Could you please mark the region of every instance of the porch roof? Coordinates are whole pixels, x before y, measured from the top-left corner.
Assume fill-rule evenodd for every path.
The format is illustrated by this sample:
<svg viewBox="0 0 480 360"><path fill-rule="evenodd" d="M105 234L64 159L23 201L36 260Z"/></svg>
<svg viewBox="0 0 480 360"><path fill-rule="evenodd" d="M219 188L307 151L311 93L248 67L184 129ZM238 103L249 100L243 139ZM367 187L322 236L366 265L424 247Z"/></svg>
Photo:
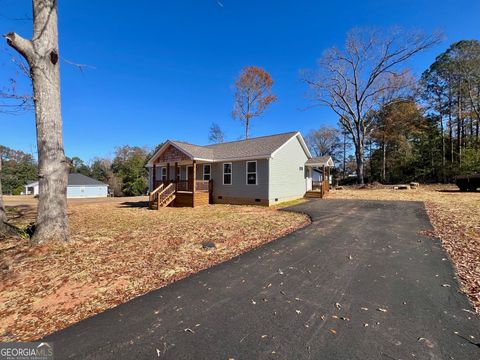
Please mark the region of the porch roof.
<svg viewBox="0 0 480 360"><path fill-rule="evenodd" d="M306 161L306 166L315 167L333 167L334 163L332 157L327 155L328 156L315 157L311 158Z"/></svg>

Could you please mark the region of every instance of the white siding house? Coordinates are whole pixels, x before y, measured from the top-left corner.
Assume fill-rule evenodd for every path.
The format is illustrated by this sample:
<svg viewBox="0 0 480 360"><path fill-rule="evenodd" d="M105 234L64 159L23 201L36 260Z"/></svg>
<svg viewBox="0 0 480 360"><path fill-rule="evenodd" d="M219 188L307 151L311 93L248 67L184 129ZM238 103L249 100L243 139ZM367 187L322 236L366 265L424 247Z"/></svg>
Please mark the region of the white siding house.
<svg viewBox="0 0 480 360"><path fill-rule="evenodd" d="M94 179L78 173L68 174L67 198L89 198L108 197L108 185ZM25 185L25 189L24 194L37 196L39 193L39 185L38 181Z"/></svg>

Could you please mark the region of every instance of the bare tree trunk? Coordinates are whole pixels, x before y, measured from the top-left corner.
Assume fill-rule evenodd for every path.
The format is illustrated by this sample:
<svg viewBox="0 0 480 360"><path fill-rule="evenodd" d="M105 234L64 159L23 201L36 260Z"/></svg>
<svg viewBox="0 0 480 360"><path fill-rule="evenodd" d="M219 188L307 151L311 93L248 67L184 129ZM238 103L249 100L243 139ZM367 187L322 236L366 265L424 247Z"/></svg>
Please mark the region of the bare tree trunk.
<svg viewBox="0 0 480 360"><path fill-rule="evenodd" d="M463 131L462 118L461 98L459 93L458 97L457 108L457 142L458 160L459 164L461 163L462 159L462 135Z"/></svg>
<svg viewBox="0 0 480 360"><path fill-rule="evenodd" d="M450 148L450 159L452 165L454 162L454 150L453 129L452 108L452 98L451 89L449 86L448 97L448 119L449 117L448 124L449 128Z"/></svg>
<svg viewBox="0 0 480 360"><path fill-rule="evenodd" d="M372 140L370 139L368 144L369 148L369 183L372 183L373 176L373 172L372 155Z"/></svg>
<svg viewBox="0 0 480 360"><path fill-rule="evenodd" d="M386 181L386 148L385 137L383 137L382 142L382 182L385 183Z"/></svg>
<svg viewBox="0 0 480 360"><path fill-rule="evenodd" d="M33 86L36 122L39 169L39 198L36 227L32 239L33 243L39 243L52 240L68 241L68 227L66 193L67 183L67 163L65 157L62 136L62 121L61 112L57 17L57 0L33 0L33 35L32 40L27 40L14 33L6 34L7 43L21 53L29 63Z"/></svg>
<svg viewBox="0 0 480 360"><path fill-rule="evenodd" d="M362 142L360 143L355 145L356 147L355 156L356 154L356 159L357 183L363 186L364 182L364 166L363 151L364 151Z"/></svg>
<svg viewBox="0 0 480 360"><path fill-rule="evenodd" d="M445 169L446 165L445 161L446 153L445 134L444 124L442 114L440 114L441 133L442 143L442 182L445 183L446 181L446 173Z"/></svg>
<svg viewBox="0 0 480 360"><path fill-rule="evenodd" d="M343 134L344 135L343 142L343 180L345 179L346 175L346 136L347 134L345 130Z"/></svg>

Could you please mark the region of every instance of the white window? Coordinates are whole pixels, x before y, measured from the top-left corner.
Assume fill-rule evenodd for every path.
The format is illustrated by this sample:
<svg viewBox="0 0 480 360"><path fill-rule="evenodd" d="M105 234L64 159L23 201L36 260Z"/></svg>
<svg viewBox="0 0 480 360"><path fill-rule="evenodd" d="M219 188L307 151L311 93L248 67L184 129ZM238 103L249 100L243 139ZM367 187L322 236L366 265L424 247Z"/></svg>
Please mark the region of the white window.
<svg viewBox="0 0 480 360"><path fill-rule="evenodd" d="M209 164L204 164L203 169L203 180L211 180L211 165Z"/></svg>
<svg viewBox="0 0 480 360"><path fill-rule="evenodd" d="M166 167L162 167L161 174L162 181L167 181L167 169Z"/></svg>
<svg viewBox="0 0 480 360"><path fill-rule="evenodd" d="M246 181L247 185L257 185L257 162L255 161L247 161L246 164Z"/></svg>
<svg viewBox="0 0 480 360"><path fill-rule="evenodd" d="M231 185L232 183L232 163L224 163L223 166L223 184L226 185Z"/></svg>

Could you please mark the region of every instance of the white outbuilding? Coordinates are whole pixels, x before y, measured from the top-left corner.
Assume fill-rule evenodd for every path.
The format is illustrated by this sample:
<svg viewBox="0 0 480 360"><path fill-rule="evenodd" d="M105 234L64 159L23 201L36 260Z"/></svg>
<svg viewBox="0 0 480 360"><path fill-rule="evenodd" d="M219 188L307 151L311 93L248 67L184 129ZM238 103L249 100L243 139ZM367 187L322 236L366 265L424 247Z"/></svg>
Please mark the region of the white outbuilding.
<svg viewBox="0 0 480 360"><path fill-rule="evenodd" d="M108 185L101 182L95 179L89 177L82 174L76 173L68 174L67 198L89 198L108 197ZM36 181L25 185L25 189L24 194L37 196L39 193L39 185L38 181Z"/></svg>

